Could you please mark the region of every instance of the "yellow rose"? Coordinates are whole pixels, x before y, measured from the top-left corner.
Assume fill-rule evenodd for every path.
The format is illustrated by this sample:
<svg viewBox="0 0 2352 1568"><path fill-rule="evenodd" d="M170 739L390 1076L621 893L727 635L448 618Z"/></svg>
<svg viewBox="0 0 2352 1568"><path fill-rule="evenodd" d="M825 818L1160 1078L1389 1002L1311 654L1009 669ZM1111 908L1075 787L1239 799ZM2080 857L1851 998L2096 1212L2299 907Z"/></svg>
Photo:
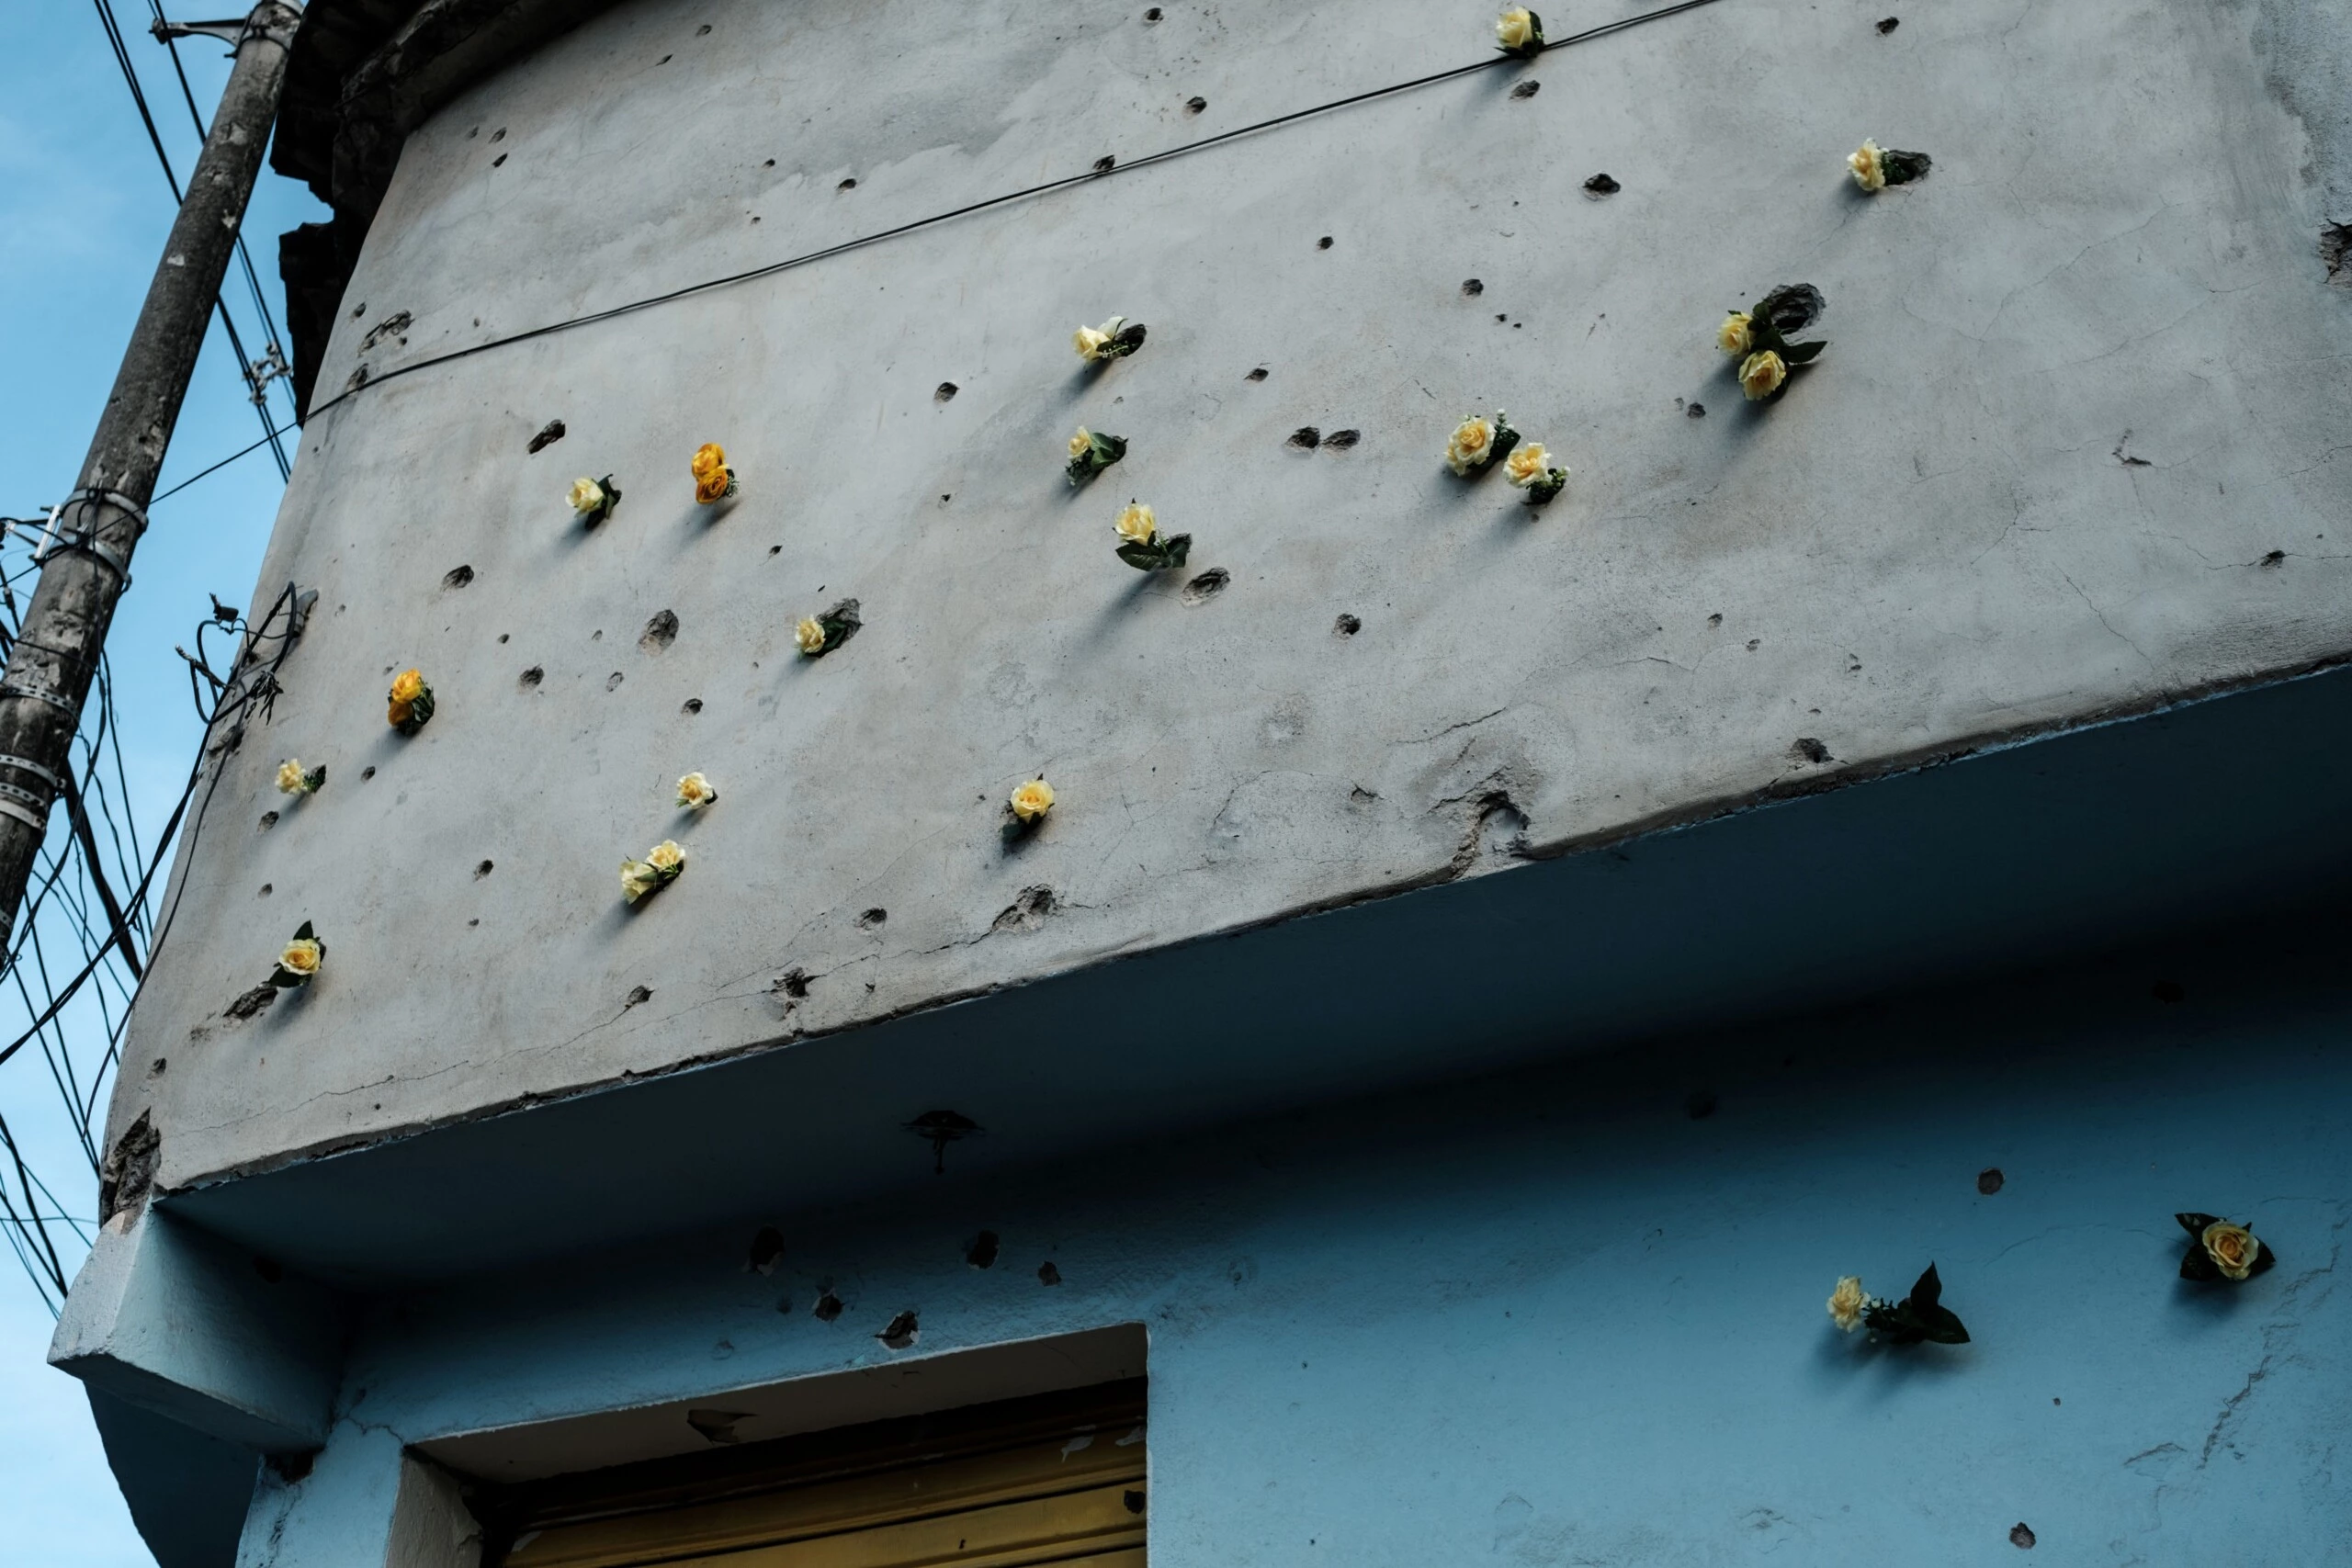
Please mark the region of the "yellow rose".
<svg viewBox="0 0 2352 1568"><path fill-rule="evenodd" d="M695 772L683 776L677 783L677 805L689 809L699 809L714 802L718 797L718 794L702 773Z"/></svg>
<svg viewBox="0 0 2352 1568"><path fill-rule="evenodd" d="M1718 330L1717 342L1722 352L1736 356L1747 355L1753 348L1752 318L1747 311L1731 311Z"/></svg>
<svg viewBox="0 0 2352 1568"><path fill-rule="evenodd" d="M1859 1277L1840 1277L1827 1304L1827 1309L1837 1326L1843 1331L1851 1332L1861 1325L1868 1299L1862 1291Z"/></svg>
<svg viewBox="0 0 2352 1568"><path fill-rule="evenodd" d="M1012 810L1023 823L1033 823L1044 817L1054 805L1056 796L1053 789L1044 779L1040 778L1022 784L1011 794L1010 802Z"/></svg>
<svg viewBox="0 0 2352 1568"><path fill-rule="evenodd" d="M390 690L390 701L394 705L411 705L424 694L425 683L418 669L410 669L396 677Z"/></svg>
<svg viewBox="0 0 2352 1568"><path fill-rule="evenodd" d="M1513 51L1523 50L1532 41L1534 31L1534 19L1527 8L1510 8L1500 12L1496 24L1498 41L1503 49Z"/></svg>
<svg viewBox="0 0 2352 1568"><path fill-rule="evenodd" d="M827 635L823 626L815 617L803 617L797 625L795 634L799 651L806 656L813 657L822 652L827 644Z"/></svg>
<svg viewBox="0 0 2352 1568"><path fill-rule="evenodd" d="M707 504L724 499L734 491L736 483L731 468L722 468L708 475L697 479L695 491L697 502Z"/></svg>
<svg viewBox="0 0 2352 1568"><path fill-rule="evenodd" d="M2208 1225L2201 1234L2201 1241L2209 1257L2224 1277L2233 1280L2245 1280L2260 1254L2260 1245L2247 1227L2222 1221Z"/></svg>
<svg viewBox="0 0 2352 1568"><path fill-rule="evenodd" d="M1863 191L1874 193L1883 188L1886 184L1882 151L1873 140L1866 139L1856 152L1849 155L1848 162L1856 183Z"/></svg>
<svg viewBox="0 0 2352 1568"><path fill-rule="evenodd" d="M277 961L278 966L288 974L307 978L315 976L321 967L323 953L322 944L314 939L299 938L288 942L281 953Z"/></svg>
<svg viewBox="0 0 2352 1568"><path fill-rule="evenodd" d="M1464 475L1489 459L1495 432L1492 423L1482 416L1474 416L1463 422L1450 439L1446 452L1446 459L1455 475Z"/></svg>
<svg viewBox="0 0 2352 1568"><path fill-rule="evenodd" d="M724 471L727 466L724 449L718 443L704 444L697 449L691 459L691 472L699 482L713 474Z"/></svg>
<svg viewBox="0 0 2352 1568"><path fill-rule="evenodd" d="M1080 459L1088 457L1091 450L1091 437L1090 432L1082 425L1069 440L1069 452L1071 459Z"/></svg>
<svg viewBox="0 0 2352 1568"><path fill-rule="evenodd" d="M673 840L664 840L649 852L646 860L657 872L671 872L682 869L684 860L682 849Z"/></svg>
<svg viewBox="0 0 2352 1568"><path fill-rule="evenodd" d="M304 792L308 786L307 774L299 760L288 760L282 762L276 775L277 787L283 793L292 795Z"/></svg>
<svg viewBox="0 0 2352 1568"><path fill-rule="evenodd" d="M662 885L662 880L657 872L645 862L625 859L621 863L619 874L622 891L626 902L633 904Z"/></svg>
<svg viewBox="0 0 2352 1568"><path fill-rule="evenodd" d="M1787 367L1777 353L1766 351L1749 355L1741 365L1738 378L1747 400L1757 400L1770 396L1782 386L1787 375Z"/></svg>
<svg viewBox="0 0 2352 1568"><path fill-rule="evenodd" d="M1089 327L1081 327L1073 333L1073 345L1080 357L1090 361L1101 357L1102 349L1110 343L1110 333Z"/></svg>
<svg viewBox="0 0 2352 1568"><path fill-rule="evenodd" d="M1517 446L1505 462L1506 476L1512 485L1524 488L1544 478L1549 468L1548 455L1542 444L1530 442Z"/></svg>
<svg viewBox="0 0 2352 1568"><path fill-rule="evenodd" d="M605 492L597 481L591 478L582 477L574 480L568 493L569 503L576 512L586 513L596 510L604 502Z"/></svg>
<svg viewBox="0 0 2352 1568"><path fill-rule="evenodd" d="M1122 539L1131 544L1150 544L1157 535L1156 515L1153 506L1131 502L1122 512L1114 523L1114 530Z"/></svg>

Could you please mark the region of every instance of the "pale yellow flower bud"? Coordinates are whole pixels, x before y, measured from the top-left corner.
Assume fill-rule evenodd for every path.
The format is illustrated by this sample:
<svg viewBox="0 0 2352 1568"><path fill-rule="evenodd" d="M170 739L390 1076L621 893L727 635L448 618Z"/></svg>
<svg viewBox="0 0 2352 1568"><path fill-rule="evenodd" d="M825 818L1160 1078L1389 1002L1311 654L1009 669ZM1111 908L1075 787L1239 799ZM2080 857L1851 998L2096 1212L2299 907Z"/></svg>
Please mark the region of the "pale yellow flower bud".
<svg viewBox="0 0 2352 1568"><path fill-rule="evenodd" d="M568 493L569 503L577 512L584 513L596 510L604 502L605 492L600 484L594 479L582 477L574 480Z"/></svg>
<svg viewBox="0 0 2352 1568"><path fill-rule="evenodd" d="M1868 1299L1863 1293L1859 1277L1840 1277L1827 1304L1827 1309L1837 1326L1843 1331L1850 1333L1861 1325Z"/></svg>
<svg viewBox="0 0 2352 1568"><path fill-rule="evenodd" d="M801 618L796 626L795 637L799 651L806 656L813 657L824 651L828 639L825 628L814 616Z"/></svg>
<svg viewBox="0 0 2352 1568"><path fill-rule="evenodd" d="M1504 9L1496 21L1498 39L1501 48L1511 51L1524 50L1533 39L1534 21L1531 12L1523 7Z"/></svg>
<svg viewBox="0 0 2352 1568"><path fill-rule="evenodd" d="M1882 151L1873 140L1866 139L1856 152L1849 155L1849 165L1856 183L1863 191L1874 193L1884 188L1886 182Z"/></svg>
<svg viewBox="0 0 2352 1568"><path fill-rule="evenodd" d="M1747 311L1731 311L1718 330L1717 341L1719 348L1728 355L1744 355L1753 349L1752 316Z"/></svg>
<svg viewBox="0 0 2352 1568"><path fill-rule="evenodd" d="M1114 523L1114 529L1121 538L1130 544L1150 544L1157 535L1156 513L1151 505L1131 502L1121 513Z"/></svg>
<svg viewBox="0 0 2352 1568"><path fill-rule="evenodd" d="M1506 477L1512 485L1523 488L1544 479L1549 468L1548 456L1544 447L1539 443L1526 442L1515 447L1504 465Z"/></svg>
<svg viewBox="0 0 2352 1568"><path fill-rule="evenodd" d="M1483 416L1473 416L1463 423L1451 436L1446 451L1446 460L1455 475L1465 475L1489 459L1495 433L1493 423Z"/></svg>
<svg viewBox="0 0 2352 1568"><path fill-rule="evenodd" d="M1071 458L1077 459L1088 457L1091 450L1091 434L1082 425L1070 439L1069 445L1069 452Z"/></svg>
<svg viewBox="0 0 2352 1568"><path fill-rule="evenodd" d="M1022 784L1012 794L1010 801L1012 810L1023 823L1033 823L1041 818L1050 810L1056 801L1055 790L1044 780L1040 778Z"/></svg>
<svg viewBox="0 0 2352 1568"><path fill-rule="evenodd" d="M276 776L277 786L283 794L293 795L305 792L309 786L307 773L299 760L288 760L281 762Z"/></svg>
<svg viewBox="0 0 2352 1568"><path fill-rule="evenodd" d="M677 803L682 808L701 809L718 799L718 793L701 772L694 772L683 776L678 782L676 794Z"/></svg>
<svg viewBox="0 0 2352 1568"><path fill-rule="evenodd" d="M314 939L298 938L286 944L277 961L278 967L288 974L307 978L315 976L320 970L323 953L322 944Z"/></svg>
<svg viewBox="0 0 2352 1568"><path fill-rule="evenodd" d="M1786 379L1787 367L1777 353L1766 351L1748 355L1740 367L1739 380L1747 400L1759 400L1778 390Z"/></svg>

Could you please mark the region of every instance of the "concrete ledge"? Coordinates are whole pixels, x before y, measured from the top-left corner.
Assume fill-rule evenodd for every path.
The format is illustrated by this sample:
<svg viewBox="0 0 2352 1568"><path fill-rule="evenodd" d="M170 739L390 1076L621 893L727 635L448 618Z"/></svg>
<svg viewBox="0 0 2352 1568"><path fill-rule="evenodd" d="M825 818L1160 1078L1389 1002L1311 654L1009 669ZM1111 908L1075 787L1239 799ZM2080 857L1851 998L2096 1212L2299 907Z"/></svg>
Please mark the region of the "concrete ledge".
<svg viewBox="0 0 2352 1568"><path fill-rule="evenodd" d="M339 1368L339 1320L329 1292L147 1207L119 1214L105 1227L74 1283L50 1348L50 1363L119 1401L161 1415L205 1435L264 1453L307 1452L323 1445Z"/></svg>

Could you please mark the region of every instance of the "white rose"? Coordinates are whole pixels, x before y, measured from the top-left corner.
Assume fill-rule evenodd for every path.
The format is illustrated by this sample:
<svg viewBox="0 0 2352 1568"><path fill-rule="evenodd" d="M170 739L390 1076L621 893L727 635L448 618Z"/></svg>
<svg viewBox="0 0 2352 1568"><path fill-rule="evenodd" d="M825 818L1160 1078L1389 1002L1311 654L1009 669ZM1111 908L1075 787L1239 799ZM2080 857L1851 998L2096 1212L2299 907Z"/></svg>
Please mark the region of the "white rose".
<svg viewBox="0 0 2352 1568"><path fill-rule="evenodd" d="M572 483L568 495L569 503L577 512L584 513L596 510L604 503L605 492L600 484L593 479L582 476Z"/></svg>
<svg viewBox="0 0 2352 1568"><path fill-rule="evenodd" d="M1520 7L1504 10L1498 17L1496 24L1498 41L1503 49L1515 51L1524 50L1532 41L1534 31L1534 18L1528 9Z"/></svg>
<svg viewBox="0 0 2352 1568"><path fill-rule="evenodd" d="M1122 511L1114 524L1114 529L1122 539L1132 544L1149 544L1157 535L1155 510L1149 505L1132 502Z"/></svg>

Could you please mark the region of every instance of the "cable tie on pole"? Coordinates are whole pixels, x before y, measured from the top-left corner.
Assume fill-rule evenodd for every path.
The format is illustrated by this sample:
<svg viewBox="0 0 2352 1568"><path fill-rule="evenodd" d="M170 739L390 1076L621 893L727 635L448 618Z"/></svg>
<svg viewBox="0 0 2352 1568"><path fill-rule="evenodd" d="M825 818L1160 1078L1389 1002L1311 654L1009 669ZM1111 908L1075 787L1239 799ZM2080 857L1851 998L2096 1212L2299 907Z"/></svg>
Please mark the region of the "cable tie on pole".
<svg viewBox="0 0 2352 1568"><path fill-rule="evenodd" d="M87 555L109 568L119 579L123 592L130 585L128 557L103 540L93 528L59 528L58 518L66 507L79 505L85 509L94 502L108 503L133 517L142 536L149 525L145 507L121 493L109 490L80 488L51 512L50 525L34 555L35 564L44 566L59 554L74 553Z"/></svg>

